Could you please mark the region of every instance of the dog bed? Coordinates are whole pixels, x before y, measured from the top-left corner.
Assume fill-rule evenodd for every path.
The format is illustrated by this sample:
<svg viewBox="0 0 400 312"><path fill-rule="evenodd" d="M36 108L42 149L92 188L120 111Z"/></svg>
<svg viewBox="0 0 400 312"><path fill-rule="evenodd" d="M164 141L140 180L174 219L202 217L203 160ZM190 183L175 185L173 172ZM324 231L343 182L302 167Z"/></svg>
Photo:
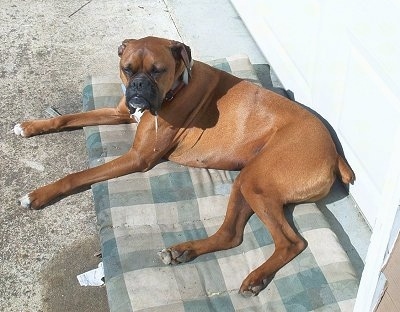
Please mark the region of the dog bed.
<svg viewBox="0 0 400 312"><path fill-rule="evenodd" d="M308 247L297 257L278 272L272 282L258 296L246 298L237 293L242 280L272 254L274 247L270 234L254 214L245 229L244 241L240 246L230 250L203 255L191 262L174 266L165 266L156 253L164 248L188 240L203 238L215 232L223 221L231 186L238 172L190 168L167 161L163 161L150 171L143 173L135 173L93 185L92 188L100 234L107 292L110 311L160 311L165 312L194 311L352 311L359 283L355 270L323 215L314 204L301 204L287 209L287 216L297 230L308 242ZM126 152L131 146L135 132L136 124L128 125L84 127L90 167L104 163ZM117 104L122 93L118 77L90 77L83 91L84 110L113 106ZM246 55L210 62L211 65L239 76L257 82L257 77Z"/></svg>

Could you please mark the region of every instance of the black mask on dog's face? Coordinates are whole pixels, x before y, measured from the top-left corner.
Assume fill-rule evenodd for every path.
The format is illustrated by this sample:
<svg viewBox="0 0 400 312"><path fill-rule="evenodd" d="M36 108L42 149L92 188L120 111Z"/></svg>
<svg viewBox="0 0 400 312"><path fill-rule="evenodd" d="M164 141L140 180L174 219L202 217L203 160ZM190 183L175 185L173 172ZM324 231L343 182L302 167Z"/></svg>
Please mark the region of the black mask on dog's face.
<svg viewBox="0 0 400 312"><path fill-rule="evenodd" d="M126 102L131 115L135 113L136 110L140 110L142 112L145 110L149 110L154 116L159 109L162 101L157 98L159 93L156 82L152 78L145 74L139 73L134 76L129 82L125 94L126 98Z"/></svg>

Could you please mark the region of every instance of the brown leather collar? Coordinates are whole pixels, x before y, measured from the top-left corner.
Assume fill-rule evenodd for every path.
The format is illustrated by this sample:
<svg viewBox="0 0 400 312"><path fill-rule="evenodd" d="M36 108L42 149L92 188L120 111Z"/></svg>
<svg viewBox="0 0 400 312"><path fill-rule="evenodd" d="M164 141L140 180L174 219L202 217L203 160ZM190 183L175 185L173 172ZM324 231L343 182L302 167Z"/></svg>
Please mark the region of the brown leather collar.
<svg viewBox="0 0 400 312"><path fill-rule="evenodd" d="M176 86L172 89L168 91L164 99L165 103L166 102L172 101L178 92L186 85L183 81L184 80L180 80Z"/></svg>
<svg viewBox="0 0 400 312"><path fill-rule="evenodd" d="M191 72L193 64L193 60L189 63L187 65L185 60L185 65L186 67L183 73L179 78L179 80L175 81L175 82L172 89L168 91L164 99L164 102L169 102L173 100L176 95L184 86L188 84L191 77Z"/></svg>

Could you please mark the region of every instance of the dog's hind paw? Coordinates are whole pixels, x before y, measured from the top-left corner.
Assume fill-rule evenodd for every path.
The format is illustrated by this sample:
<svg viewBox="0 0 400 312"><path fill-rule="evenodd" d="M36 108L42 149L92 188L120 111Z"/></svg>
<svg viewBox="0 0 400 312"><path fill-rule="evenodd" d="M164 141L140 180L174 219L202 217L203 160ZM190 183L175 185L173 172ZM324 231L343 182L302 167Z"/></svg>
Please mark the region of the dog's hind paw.
<svg viewBox="0 0 400 312"><path fill-rule="evenodd" d="M239 293L245 297L257 296L262 290L266 288L268 284L272 281L273 276L272 276L265 278L257 278L254 273L253 271L243 282L240 288Z"/></svg>
<svg viewBox="0 0 400 312"><path fill-rule="evenodd" d="M30 209L31 207L31 202L32 204L29 194L27 194L23 196L17 200L21 203L20 204L23 208Z"/></svg>
<svg viewBox="0 0 400 312"><path fill-rule="evenodd" d="M21 125L22 124L16 124L13 129L14 133L19 136L25 137L24 130Z"/></svg>
<svg viewBox="0 0 400 312"><path fill-rule="evenodd" d="M158 253L158 254L161 259L163 263L167 265L172 264L172 258L170 250L164 249L159 252Z"/></svg>
<svg viewBox="0 0 400 312"><path fill-rule="evenodd" d="M243 290L240 290L239 293L243 296L247 298L248 297L257 296L260 292L260 291L264 289L266 287L263 285L258 285L256 286L251 286L247 289Z"/></svg>
<svg viewBox="0 0 400 312"><path fill-rule="evenodd" d="M185 250L184 252L180 252L172 248L167 248L169 249L164 249L158 253L158 254L163 262L163 263L168 265L169 264L174 265L182 263L187 262L193 259L194 258L189 256L190 252L189 250Z"/></svg>

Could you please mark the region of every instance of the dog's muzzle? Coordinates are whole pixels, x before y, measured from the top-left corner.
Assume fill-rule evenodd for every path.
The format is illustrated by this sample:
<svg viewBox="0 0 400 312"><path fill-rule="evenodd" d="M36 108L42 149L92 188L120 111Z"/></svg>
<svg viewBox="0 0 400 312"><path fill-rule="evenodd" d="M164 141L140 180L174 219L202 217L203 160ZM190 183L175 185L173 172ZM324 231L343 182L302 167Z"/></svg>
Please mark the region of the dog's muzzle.
<svg viewBox="0 0 400 312"><path fill-rule="evenodd" d="M131 114L134 114L137 109L141 111L148 110L152 113L155 113L158 109L160 105L157 100L158 98L158 89L155 82L149 77L145 74L137 74L129 83L126 89L126 94L125 92L127 106Z"/></svg>
<svg viewBox="0 0 400 312"><path fill-rule="evenodd" d="M142 111L147 110L145 109L149 110L150 108L150 104L145 98L138 96L133 96L128 102L128 107L131 114L132 114L138 109Z"/></svg>

